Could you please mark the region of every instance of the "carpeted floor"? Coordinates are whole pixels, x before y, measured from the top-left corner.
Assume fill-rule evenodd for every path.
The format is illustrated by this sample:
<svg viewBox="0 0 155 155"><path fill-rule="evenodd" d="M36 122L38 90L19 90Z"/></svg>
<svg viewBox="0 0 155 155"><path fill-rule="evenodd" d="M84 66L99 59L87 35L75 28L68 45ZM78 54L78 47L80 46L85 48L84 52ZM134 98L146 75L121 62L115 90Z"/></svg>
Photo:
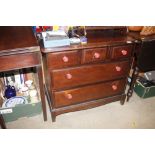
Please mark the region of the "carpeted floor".
<svg viewBox="0 0 155 155"><path fill-rule="evenodd" d="M118 102L114 102L106 105L91 109L75 112L68 113L60 115L56 118L56 122L52 123L50 115L49 109L47 109L48 113L48 121L44 123L43 119L42 114L33 117L27 118L21 118L16 121L10 122L6 124L7 128L14 129L18 128L19 129L55 129L53 128L60 129L64 128L67 129L99 129L97 128L103 129L107 128L108 129L132 129L137 128L141 129L141 128L145 129L150 128L155 128L155 97L150 98L146 99L141 99L134 93L132 98L131 98L130 102L126 102L123 106Z"/></svg>

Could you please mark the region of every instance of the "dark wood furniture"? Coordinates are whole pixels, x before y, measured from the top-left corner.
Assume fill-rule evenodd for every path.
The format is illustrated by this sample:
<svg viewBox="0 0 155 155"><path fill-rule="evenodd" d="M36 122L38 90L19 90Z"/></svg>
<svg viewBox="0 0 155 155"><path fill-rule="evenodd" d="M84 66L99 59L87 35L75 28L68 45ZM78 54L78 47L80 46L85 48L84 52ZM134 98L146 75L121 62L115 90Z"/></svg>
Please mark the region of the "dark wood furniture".
<svg viewBox="0 0 155 155"><path fill-rule="evenodd" d="M18 69L33 67L36 67L38 73L39 79L40 92L41 96L42 105L44 120L45 122L47 119L46 109L45 98L45 94L43 81L42 66L42 61L41 56L40 47L39 47L35 37L33 34L31 27L23 27L25 26L20 27L16 26L17 27L0 27L0 36L1 34L0 41L0 72L8 71Z"/></svg>
<svg viewBox="0 0 155 155"><path fill-rule="evenodd" d="M0 125L2 129L6 129L5 121L4 120L2 115L0 115Z"/></svg>
<svg viewBox="0 0 155 155"><path fill-rule="evenodd" d="M139 32L130 32L128 35L135 39L134 59L133 72L131 79L130 87L129 87L127 95L127 100L128 102L133 93L133 89L137 78L139 74L139 72L145 72L155 70L155 35L142 36Z"/></svg>
<svg viewBox="0 0 155 155"><path fill-rule="evenodd" d="M134 45L133 43L133 39L125 35L120 35L113 33L109 35L104 32L100 31L93 31L88 34L87 32L88 43L85 45L74 45L66 47L52 48L44 49L46 48L41 48L42 53L43 57L44 67L46 82L46 92L51 108L52 120L55 121L57 115L68 112L82 110L99 106L112 102L120 100L121 104L124 104L126 96L125 92L127 81L127 76L128 76L132 60L133 50Z"/></svg>

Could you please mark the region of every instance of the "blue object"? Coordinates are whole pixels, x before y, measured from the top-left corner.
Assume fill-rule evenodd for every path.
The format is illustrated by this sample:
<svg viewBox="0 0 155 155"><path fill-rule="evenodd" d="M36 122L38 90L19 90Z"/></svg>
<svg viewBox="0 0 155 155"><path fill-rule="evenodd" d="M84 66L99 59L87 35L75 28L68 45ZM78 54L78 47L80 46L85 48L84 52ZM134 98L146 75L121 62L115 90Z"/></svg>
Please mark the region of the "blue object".
<svg viewBox="0 0 155 155"><path fill-rule="evenodd" d="M33 33L36 33L36 26L32 26Z"/></svg>
<svg viewBox="0 0 155 155"><path fill-rule="evenodd" d="M6 85L5 96L7 99L8 99L12 97L16 96L16 91L14 86L12 86L8 85L7 87Z"/></svg>
<svg viewBox="0 0 155 155"><path fill-rule="evenodd" d="M11 98L6 100L3 104L3 108L5 108L8 107L6 108L11 107L15 107L16 105L23 104L28 104L28 102L26 98L21 96L15 96L17 97L13 97Z"/></svg>
<svg viewBox="0 0 155 155"><path fill-rule="evenodd" d="M82 43L87 43L87 38L84 36L80 37L81 44Z"/></svg>
<svg viewBox="0 0 155 155"><path fill-rule="evenodd" d="M50 31L42 32L42 36L45 49L46 48L50 48L55 47L68 46L70 45L70 41L69 38L66 33L62 30L57 30L59 31Z"/></svg>
<svg viewBox="0 0 155 155"><path fill-rule="evenodd" d="M70 41L69 38L64 39L54 40L44 41L44 47L47 48L58 47L65 46L69 46L70 45Z"/></svg>

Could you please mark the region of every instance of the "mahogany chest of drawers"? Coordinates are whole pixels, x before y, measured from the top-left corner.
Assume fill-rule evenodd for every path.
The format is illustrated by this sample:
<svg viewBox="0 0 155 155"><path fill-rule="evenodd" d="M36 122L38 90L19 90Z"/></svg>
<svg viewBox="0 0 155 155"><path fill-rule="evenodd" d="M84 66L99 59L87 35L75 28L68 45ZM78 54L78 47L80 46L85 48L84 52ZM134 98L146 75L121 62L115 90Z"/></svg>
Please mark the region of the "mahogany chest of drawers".
<svg viewBox="0 0 155 155"><path fill-rule="evenodd" d="M120 100L121 104L124 104L126 96L125 92L127 81L127 77L130 69L132 57L132 53L134 45L131 39L124 37L119 38L113 38L101 41L101 39L97 43L97 38L95 43L88 40L88 45L76 45L69 47L46 49L42 48L44 67L46 87L46 91L51 108L52 120L55 121L56 116L63 113L75 111L82 110L99 106L112 102Z"/></svg>

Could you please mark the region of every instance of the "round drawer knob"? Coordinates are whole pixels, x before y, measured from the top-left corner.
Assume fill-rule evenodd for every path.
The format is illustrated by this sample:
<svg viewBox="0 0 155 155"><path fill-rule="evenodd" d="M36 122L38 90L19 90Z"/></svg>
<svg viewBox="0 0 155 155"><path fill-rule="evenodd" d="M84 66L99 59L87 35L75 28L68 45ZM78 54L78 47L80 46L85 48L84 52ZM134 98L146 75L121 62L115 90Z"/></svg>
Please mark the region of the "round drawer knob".
<svg viewBox="0 0 155 155"><path fill-rule="evenodd" d="M124 56L127 55L128 52L126 50L122 50L121 52L123 56L124 54Z"/></svg>
<svg viewBox="0 0 155 155"><path fill-rule="evenodd" d="M66 94L67 99L72 99L72 95L70 94Z"/></svg>
<svg viewBox="0 0 155 155"><path fill-rule="evenodd" d="M112 89L115 90L117 90L117 86L116 85L112 85Z"/></svg>
<svg viewBox="0 0 155 155"><path fill-rule="evenodd" d="M100 54L96 52L94 54L94 58L98 59L99 57L100 59Z"/></svg>
<svg viewBox="0 0 155 155"><path fill-rule="evenodd" d="M72 79L72 75L69 73L67 74L66 75L67 80L68 79Z"/></svg>
<svg viewBox="0 0 155 155"><path fill-rule="evenodd" d="M62 58L63 62L68 62L69 60L67 56L65 56Z"/></svg>
<svg viewBox="0 0 155 155"><path fill-rule="evenodd" d="M121 67L117 66L115 67L117 72L120 72L121 71Z"/></svg>

